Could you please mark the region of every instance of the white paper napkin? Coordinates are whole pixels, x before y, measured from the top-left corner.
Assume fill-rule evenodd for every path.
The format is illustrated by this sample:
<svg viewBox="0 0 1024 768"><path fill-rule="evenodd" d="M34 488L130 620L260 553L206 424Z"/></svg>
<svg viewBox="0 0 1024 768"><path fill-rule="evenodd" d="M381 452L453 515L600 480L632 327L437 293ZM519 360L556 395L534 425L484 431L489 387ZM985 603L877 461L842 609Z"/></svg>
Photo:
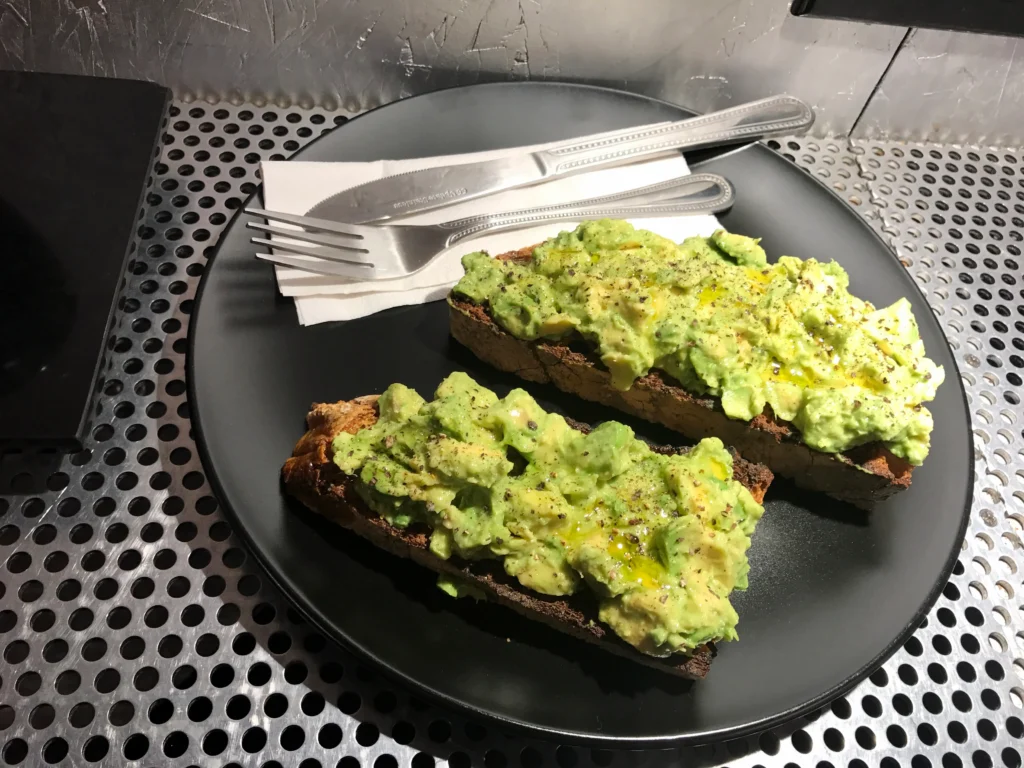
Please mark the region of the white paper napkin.
<svg viewBox="0 0 1024 768"><path fill-rule="evenodd" d="M494 255L539 242L575 225L571 222L559 222L534 227L489 234L459 242L414 276L384 282L352 281L275 266L280 293L294 298L300 324L311 325L334 320L351 320L391 308L442 299L462 275L461 256L480 249ZM688 174L685 158L679 155L564 178L526 188L517 189L400 219L403 224L437 223L469 216L575 201L633 189ZM266 162L262 163L266 209L302 215L322 200L352 186L398 173L430 167L483 160L525 151L521 148L505 150L410 160L366 162ZM709 235L719 225L712 215L633 220L634 225L648 229L678 242L692 235Z"/></svg>

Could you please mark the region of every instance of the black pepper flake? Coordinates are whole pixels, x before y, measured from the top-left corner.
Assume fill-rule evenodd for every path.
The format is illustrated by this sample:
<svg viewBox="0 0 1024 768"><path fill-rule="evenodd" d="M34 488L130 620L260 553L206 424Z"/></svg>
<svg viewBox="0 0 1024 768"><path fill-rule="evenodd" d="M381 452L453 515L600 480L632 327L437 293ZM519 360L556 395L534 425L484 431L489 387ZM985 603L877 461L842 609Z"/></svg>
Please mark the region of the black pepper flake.
<svg viewBox="0 0 1024 768"><path fill-rule="evenodd" d="M537 430L538 426L536 422L530 419L527 423L527 427L532 431L533 431Z"/></svg>
<svg viewBox="0 0 1024 768"><path fill-rule="evenodd" d="M542 480L541 482L537 484L536 489L537 490L544 490L545 486L545 484Z"/></svg>

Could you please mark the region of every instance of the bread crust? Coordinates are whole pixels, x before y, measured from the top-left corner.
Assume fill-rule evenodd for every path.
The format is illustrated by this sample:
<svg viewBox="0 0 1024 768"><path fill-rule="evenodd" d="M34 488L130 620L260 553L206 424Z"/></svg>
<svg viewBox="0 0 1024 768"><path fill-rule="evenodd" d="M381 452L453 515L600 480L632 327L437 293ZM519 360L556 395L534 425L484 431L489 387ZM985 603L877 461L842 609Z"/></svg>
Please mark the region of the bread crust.
<svg viewBox="0 0 1024 768"><path fill-rule="evenodd" d="M285 490L309 508L394 555L408 558L436 572L458 577L481 589L490 599L528 617L617 654L685 678L700 679L706 676L714 654L713 646L703 646L687 657L663 659L648 656L638 652L597 621L597 603L589 593L560 598L544 596L523 588L514 578L507 576L496 559L468 562L456 559L442 560L429 551L429 530L422 528L398 529L372 511L356 493L353 478L334 465L332 444L335 436L341 432L354 433L375 423L378 415L376 395L328 404L314 404L307 417L307 429L281 471ZM768 469L734 456L734 477L749 489L756 500L761 502L773 476ZM571 426L585 432L590 429L585 425L570 421ZM654 447L659 452L678 452L685 449Z"/></svg>
<svg viewBox="0 0 1024 768"><path fill-rule="evenodd" d="M587 344L520 340L502 329L491 317L486 308L452 292L448 297L451 335L482 360L499 369L533 382L549 383L566 392L670 428L693 440L715 435L738 450L745 459L765 465L779 475L791 478L798 486L823 493L866 510L910 485L913 466L890 452L882 443L870 443L839 454L822 453L804 445L795 427L775 417L769 407L749 423L726 416L717 397L692 395L665 373L654 370L636 380L630 389L624 392L612 386L610 374ZM496 256L501 260L529 261L535 246Z"/></svg>

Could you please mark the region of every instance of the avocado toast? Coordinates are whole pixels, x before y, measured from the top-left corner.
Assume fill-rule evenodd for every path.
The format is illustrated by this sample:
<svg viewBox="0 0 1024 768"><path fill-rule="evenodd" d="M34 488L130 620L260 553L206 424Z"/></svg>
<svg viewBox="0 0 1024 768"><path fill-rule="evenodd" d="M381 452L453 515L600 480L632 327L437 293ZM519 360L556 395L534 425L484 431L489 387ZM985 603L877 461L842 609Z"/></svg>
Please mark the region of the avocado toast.
<svg viewBox="0 0 1024 768"><path fill-rule="evenodd" d="M846 273L837 264L783 257L771 265L756 240L719 231L709 238L691 238L679 245L621 221L589 222L538 245L495 258L477 252L462 258L466 274L449 296L451 334L485 362L529 380L552 383L563 390L663 425L696 440L713 434L754 460L806 487L866 508L909 486L913 467L927 455L932 419L925 406L943 379L943 371L926 358L907 300L879 310L848 293Z"/></svg>
<svg viewBox="0 0 1024 768"><path fill-rule="evenodd" d="M383 395L314 406L308 417L308 429L282 470L286 490L309 507L391 553L410 558L441 575L439 586L451 595L483 595L536 620L624 656L685 677L701 678L708 672L714 640L735 639L737 617L727 597L747 585L746 553L772 473L727 451L716 438L689 449L652 448L615 421L592 429L544 411L525 391L515 390L502 399L458 372L444 381L429 404L409 388L394 384Z"/></svg>

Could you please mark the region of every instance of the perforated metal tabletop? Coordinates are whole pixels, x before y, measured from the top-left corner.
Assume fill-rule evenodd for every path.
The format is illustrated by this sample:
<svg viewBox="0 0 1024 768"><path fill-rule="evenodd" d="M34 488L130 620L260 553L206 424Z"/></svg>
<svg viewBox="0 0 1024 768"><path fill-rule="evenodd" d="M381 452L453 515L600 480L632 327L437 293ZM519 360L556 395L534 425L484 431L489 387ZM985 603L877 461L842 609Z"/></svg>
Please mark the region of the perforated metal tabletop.
<svg viewBox="0 0 1024 768"><path fill-rule="evenodd" d="M70 457L19 457L2 463L0 494L0 763L9 765L280 766L307 768L426 768L447 761L452 767L698 765L897 768L1021 766L1024 724L1024 412L1020 402L1024 358L1024 151L799 138L770 144L831 186L881 233L925 291L957 355L970 402L977 456L973 517L953 576L926 622L892 659L853 692L812 716L751 738L700 748L651 753L613 753L524 740L420 701L379 677L309 627L260 574L226 522L203 474L191 436L184 378L186 333L198 279L228 218L255 187L260 159L282 159L347 117L335 113L279 107L177 102L171 110L137 233L108 351L109 366L95 400L87 449Z"/></svg>

